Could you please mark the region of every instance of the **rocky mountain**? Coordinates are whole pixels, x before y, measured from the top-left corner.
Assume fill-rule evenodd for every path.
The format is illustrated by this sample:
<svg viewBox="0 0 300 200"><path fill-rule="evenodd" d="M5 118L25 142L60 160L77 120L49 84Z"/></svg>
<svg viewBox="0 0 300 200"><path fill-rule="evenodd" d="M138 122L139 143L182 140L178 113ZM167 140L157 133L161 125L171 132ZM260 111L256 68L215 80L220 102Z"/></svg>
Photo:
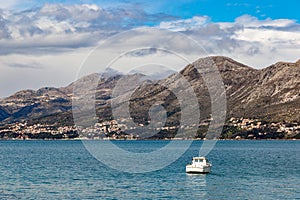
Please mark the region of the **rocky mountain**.
<svg viewBox="0 0 300 200"><path fill-rule="evenodd" d="M66 93L65 88L54 88L46 87L40 89L36 91L30 90L25 90L18 92L11 96L1 101L1 109L2 123L10 123L18 121L25 121L45 117L50 115L59 114L67 111L71 109L71 97L70 99L72 93Z"/></svg>
<svg viewBox="0 0 300 200"><path fill-rule="evenodd" d="M235 117L238 118L255 118L271 122L299 122L300 118L300 61L292 63L279 62L264 69L258 70L247 66L226 57L211 57L219 71L226 91L227 107L227 118ZM191 65L186 66L180 73L188 80L197 95L201 113L203 119L210 117L211 112L210 107L211 98L206 84L201 75L196 68L198 64L196 62ZM146 96L143 91L151 92L156 96L161 95L168 89L162 90L161 86L151 87L143 88L135 92L142 95L135 101L142 101ZM157 85L164 85L168 82L169 85L176 85L176 81L180 78L175 75L161 81ZM144 106L148 104L146 102L140 103ZM135 110L144 110L141 107Z"/></svg>
<svg viewBox="0 0 300 200"><path fill-rule="evenodd" d="M227 97L229 105L228 115L231 116L251 118L261 118L267 121L289 121L287 122L299 121L300 117L300 63L299 61L295 63L289 63L279 62L271 66L261 70L254 70L250 68L242 68L235 65L240 71L237 72L237 69L234 69L228 74L220 72L227 87ZM231 65L232 61L227 61L227 64L223 64L223 66ZM236 80L234 84L230 83L230 80ZM227 86L227 80L229 83Z"/></svg>
<svg viewBox="0 0 300 200"><path fill-rule="evenodd" d="M226 57L217 56L206 58L213 61L217 67L222 78L226 92L227 106L227 119L232 117L239 118L253 118L273 122L300 122L300 60L294 63L279 62L264 69L258 70L245 65ZM179 84L178 80L183 77L187 80L195 92L198 99L202 120L208 119L211 114L211 97L205 81L197 69L199 61L197 61L187 66L179 73L171 75L169 77L159 81L153 81L147 80L138 88L134 92L130 100L130 112L135 122L147 124L150 119L148 111L155 102L162 102L162 106L167 110L167 123L176 125L181 118L179 101L174 93L165 86L177 88L175 87ZM61 88L52 88L48 87L42 88L36 91L30 90L25 90L18 92L7 98L0 100L0 124L5 125L19 121L26 121L31 124L38 123L46 123L55 124L58 126L73 124L72 113L72 101L73 89L75 82L68 86ZM96 111L100 121L112 118L111 108L112 92L116 85L125 75L117 74L110 77L104 76L100 77L96 92ZM99 78L98 73L81 78L79 81L88 85L90 80L94 77ZM205 69L210 69L210 66L201 66ZM133 74L125 76L136 76Z"/></svg>

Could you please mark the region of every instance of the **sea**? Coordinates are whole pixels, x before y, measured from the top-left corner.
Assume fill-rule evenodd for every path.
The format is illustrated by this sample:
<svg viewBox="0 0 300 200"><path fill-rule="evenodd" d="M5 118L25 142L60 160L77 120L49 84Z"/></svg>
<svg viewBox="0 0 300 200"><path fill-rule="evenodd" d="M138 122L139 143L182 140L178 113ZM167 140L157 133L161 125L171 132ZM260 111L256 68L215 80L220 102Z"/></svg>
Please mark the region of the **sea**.
<svg viewBox="0 0 300 200"><path fill-rule="evenodd" d="M0 199L70 199L74 200L79 199L219 199L300 199L300 140L264 140L218 141L206 156L213 164L211 173L207 174L190 175L185 173L185 167L191 160L193 156L198 156L203 141L194 141L178 159L161 169L153 171L137 173L126 172L107 165L88 151L85 144L81 141L51 141L0 141ZM143 152L152 152L169 144L171 141L159 141L153 140L141 141L114 141L114 145L126 151ZM141 159L137 165L148 165ZM111 151L103 145L103 152ZM178 147L185 141L177 141ZM102 141L103 144L110 141Z"/></svg>

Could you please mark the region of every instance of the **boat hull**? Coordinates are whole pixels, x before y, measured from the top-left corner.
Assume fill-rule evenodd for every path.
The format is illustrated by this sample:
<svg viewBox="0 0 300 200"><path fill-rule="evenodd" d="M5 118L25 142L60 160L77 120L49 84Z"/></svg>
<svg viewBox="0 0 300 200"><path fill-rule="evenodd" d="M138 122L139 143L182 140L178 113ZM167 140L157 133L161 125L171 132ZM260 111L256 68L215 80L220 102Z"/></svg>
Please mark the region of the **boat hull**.
<svg viewBox="0 0 300 200"><path fill-rule="evenodd" d="M205 174L210 173L211 169L211 167L209 166L200 167L186 166L186 173L199 174Z"/></svg>

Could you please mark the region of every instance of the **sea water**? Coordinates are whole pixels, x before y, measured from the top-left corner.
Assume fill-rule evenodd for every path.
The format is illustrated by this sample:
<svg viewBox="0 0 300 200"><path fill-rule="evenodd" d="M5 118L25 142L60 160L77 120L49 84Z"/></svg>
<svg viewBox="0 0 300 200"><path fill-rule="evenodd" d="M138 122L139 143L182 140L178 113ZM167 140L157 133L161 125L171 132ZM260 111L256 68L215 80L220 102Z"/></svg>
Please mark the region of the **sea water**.
<svg viewBox="0 0 300 200"><path fill-rule="evenodd" d="M300 141L273 141L219 141L206 157L213 163L212 173L204 175L190 175L185 173L185 166L193 157L198 155L202 141L194 141L188 150L174 162L161 170L145 173L127 173L110 168L93 157L86 149L82 141L0 141L0 199L136 199L300 199ZM127 151L142 152L150 152L167 145L169 141L115 141L114 144ZM181 141L177 141L179 145Z"/></svg>

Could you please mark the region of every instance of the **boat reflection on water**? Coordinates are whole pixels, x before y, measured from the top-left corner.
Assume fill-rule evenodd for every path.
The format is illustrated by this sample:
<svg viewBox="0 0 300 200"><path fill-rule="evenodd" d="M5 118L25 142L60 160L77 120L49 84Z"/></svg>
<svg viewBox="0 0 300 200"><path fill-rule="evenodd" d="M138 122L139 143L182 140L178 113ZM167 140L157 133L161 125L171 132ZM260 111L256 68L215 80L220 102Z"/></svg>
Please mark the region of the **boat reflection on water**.
<svg viewBox="0 0 300 200"><path fill-rule="evenodd" d="M207 191L206 176L205 174L191 174L187 173L186 176L186 178L185 189L191 192L195 195L195 199L202 199L207 195Z"/></svg>

